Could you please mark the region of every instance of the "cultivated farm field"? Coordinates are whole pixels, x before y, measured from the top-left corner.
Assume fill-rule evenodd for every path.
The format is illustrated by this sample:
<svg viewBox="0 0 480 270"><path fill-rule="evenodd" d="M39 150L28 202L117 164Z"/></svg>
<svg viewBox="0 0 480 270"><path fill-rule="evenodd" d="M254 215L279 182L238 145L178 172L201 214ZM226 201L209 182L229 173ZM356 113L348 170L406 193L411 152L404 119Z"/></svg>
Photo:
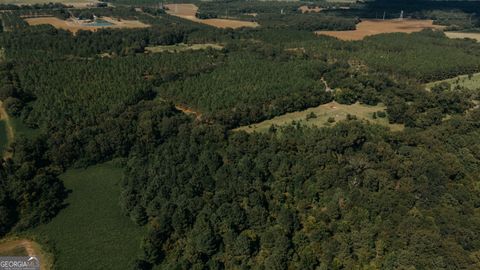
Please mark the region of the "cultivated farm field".
<svg viewBox="0 0 480 270"><path fill-rule="evenodd" d="M236 131L257 132L267 132L272 125L277 126L283 126L291 124L294 122L302 125L322 127L334 125L336 122L344 120L350 115L357 117L357 119L369 121L369 122L385 126L389 128L393 131L398 131L403 130L403 125L397 124L389 124L387 118L373 118L373 114L381 111L385 111L386 107L382 105L372 106L363 105L359 103L348 105L340 104L334 101L332 102L302 111L289 113L259 123L237 128ZM329 123L329 118L336 121Z"/></svg>
<svg viewBox="0 0 480 270"><path fill-rule="evenodd" d="M342 31L316 31L317 34L330 36L335 37L342 40L361 40L367 36L378 35L378 34L399 32L404 33L409 33L418 32L424 29L443 29L443 26L434 25L432 20L412 20L408 19L402 20L394 19L396 20L363 20L356 26L356 30Z"/></svg>
<svg viewBox="0 0 480 270"><path fill-rule="evenodd" d="M236 29L234 28L249 27L255 27L260 26L255 22L237 20L227 19L198 19L195 15L198 10L197 6L193 4L167 4L166 7L168 8L167 13L174 16L193 21L199 23L205 24L219 28L231 28Z"/></svg>
<svg viewBox="0 0 480 270"><path fill-rule="evenodd" d="M109 17L102 17L101 19L107 22L112 25L100 25L94 24L90 25L77 20L71 20L73 19L66 20L62 20L58 18L54 17L39 17L35 18L28 18L24 20L30 25L35 25L50 24L56 28L61 29L68 30L74 33L78 32L80 30L84 30L95 31L102 28L145 28L150 26L148 25L136 20L122 20Z"/></svg>

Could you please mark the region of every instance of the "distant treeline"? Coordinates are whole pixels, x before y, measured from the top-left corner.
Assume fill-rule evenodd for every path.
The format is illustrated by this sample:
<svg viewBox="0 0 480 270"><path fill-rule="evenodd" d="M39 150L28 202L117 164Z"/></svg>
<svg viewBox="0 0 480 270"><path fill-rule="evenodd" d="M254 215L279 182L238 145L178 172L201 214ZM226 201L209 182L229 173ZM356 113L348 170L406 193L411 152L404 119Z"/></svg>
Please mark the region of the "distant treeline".
<svg viewBox="0 0 480 270"><path fill-rule="evenodd" d="M154 17L138 12L137 17L151 23L153 28L137 30L100 30L96 32L79 31L76 35L48 26L18 26L0 34L0 47L5 49L5 60L0 66L0 99L5 102L8 112L39 132L36 138L17 138L12 148L13 158L0 163L0 235L50 221L64 205L65 189L57 176L70 166L84 167L116 158L125 166L120 203L125 213L138 224L148 226L149 232L142 243L143 254L137 259L137 269L233 269L237 268L296 269L351 269L356 267L382 269L477 269L480 265L478 258L480 226L478 184L476 178L480 173L480 112L470 100L478 98L478 92L438 87L426 92L420 82L478 70L479 45L471 41L447 39L442 33L427 31L414 34L391 34L372 37L356 42L345 42L328 37L320 37L296 27L224 30L203 26L164 14ZM385 102L389 122L406 124L405 132L391 133L385 128L349 119L331 128L305 128L295 124L282 129L272 128L265 134L234 133L230 128L332 101L347 104L358 102L369 105ZM145 45L175 44L181 42L221 42L225 49L175 53L144 54ZM174 103L200 110L198 120L175 109ZM326 92L322 77L334 91ZM118 12L134 14L129 7Z"/></svg>

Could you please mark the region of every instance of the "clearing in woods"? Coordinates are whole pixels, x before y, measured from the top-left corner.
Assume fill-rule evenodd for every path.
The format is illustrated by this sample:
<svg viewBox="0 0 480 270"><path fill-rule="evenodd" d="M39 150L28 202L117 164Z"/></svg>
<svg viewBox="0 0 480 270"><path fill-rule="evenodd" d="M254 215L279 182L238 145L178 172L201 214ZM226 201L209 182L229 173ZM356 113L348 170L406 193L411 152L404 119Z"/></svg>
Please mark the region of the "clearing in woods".
<svg viewBox="0 0 480 270"><path fill-rule="evenodd" d="M60 176L66 188L71 191L66 201L67 207L63 209L49 223L40 225L28 232L36 237L48 239L55 251L55 269L75 270L92 269L133 269L134 260L141 254L140 242L146 232L145 228L137 225L127 217L124 214L119 206L119 198L121 191L120 182L123 176L123 169L109 161L108 163L92 166L85 169L70 169Z"/></svg>
<svg viewBox="0 0 480 270"><path fill-rule="evenodd" d="M367 36L377 35L378 34L399 32L404 33L409 33L416 32L420 31L424 29L437 29L439 30L444 29L444 26L434 25L432 20L421 20L405 19L403 20L395 19L393 20L363 20L358 24L356 26L356 30L340 31L315 31L316 34L332 36L342 40L361 40Z"/></svg>
<svg viewBox="0 0 480 270"><path fill-rule="evenodd" d="M222 45L216 44L204 43L206 44L190 44L178 43L180 44L170 45L163 45L157 46L145 47L145 52L148 53L153 53L170 52L177 53L175 52L192 51L198 50L211 49L220 50L224 48Z"/></svg>
<svg viewBox="0 0 480 270"><path fill-rule="evenodd" d="M3 158L10 158L12 154L12 153L7 151L8 146L12 142L14 138L14 134L13 129L10 118L6 111L2 102L0 100L0 153Z"/></svg>
<svg viewBox="0 0 480 270"><path fill-rule="evenodd" d="M480 73L474 73L476 74L468 75L462 75L452 78L444 80L432 82L425 85L426 89L429 90L434 86L443 82L447 82L451 84L451 89L455 89L457 86L462 87L473 90L480 89Z"/></svg>
<svg viewBox="0 0 480 270"><path fill-rule="evenodd" d="M445 35L450 38L458 39L462 39L467 38L477 40L475 41L480 42L480 33L472 33L454 32L445 32Z"/></svg>
<svg viewBox="0 0 480 270"><path fill-rule="evenodd" d="M297 112L289 113L259 123L237 128L236 131L257 132L266 132L272 125L277 126L282 126L291 124L293 122L303 125L322 127L330 126L341 120L345 120L348 115L356 116L358 120L364 120L390 128L391 131L399 131L403 130L404 126L399 124L389 124L386 117L382 118L378 117L375 120L372 115L380 111L385 111L386 107L382 105L372 106L363 105L358 103L347 105L340 104L334 101L320 106ZM333 119L336 121L329 124L329 119Z"/></svg>
<svg viewBox="0 0 480 270"><path fill-rule="evenodd" d="M129 20L117 19L109 17L100 17L101 23L87 23L83 21L74 19L62 20L58 18L54 17L38 17L34 18L26 18L25 20L29 25L33 25L50 24L56 28L61 29L68 30L74 33L80 30L84 30L95 31L102 28L143 28L150 27L150 25L141 22L137 20Z"/></svg>
<svg viewBox="0 0 480 270"><path fill-rule="evenodd" d="M8 238L0 241L0 256L36 256L40 261L40 270L47 270L52 269L52 262L53 264L52 256L44 251L39 244L30 240L26 239Z"/></svg>
<svg viewBox="0 0 480 270"><path fill-rule="evenodd" d="M255 27L260 26L255 22L237 20L225 19L200 19L195 16L198 10L197 6L193 4L167 4L164 6L168 8L167 13L171 15L175 16L189 20L199 23L205 24L219 28L231 28L236 29L234 28L249 27Z"/></svg>

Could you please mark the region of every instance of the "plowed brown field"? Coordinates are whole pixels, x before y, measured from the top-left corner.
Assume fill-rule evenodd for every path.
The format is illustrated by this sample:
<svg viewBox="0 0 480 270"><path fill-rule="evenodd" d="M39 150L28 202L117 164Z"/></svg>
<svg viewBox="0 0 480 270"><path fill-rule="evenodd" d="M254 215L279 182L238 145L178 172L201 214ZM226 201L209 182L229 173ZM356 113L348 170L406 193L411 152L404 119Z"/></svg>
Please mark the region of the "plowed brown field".
<svg viewBox="0 0 480 270"><path fill-rule="evenodd" d="M255 27L259 26L258 23L254 22L236 20L226 19L198 19L195 15L198 10L197 6L193 4L167 4L166 7L168 8L167 13L171 15L179 17L199 23L210 25L219 28L232 28L251 27Z"/></svg>
<svg viewBox="0 0 480 270"><path fill-rule="evenodd" d="M444 26L434 25L432 20L418 20L408 19L400 20L396 19L394 20L363 20L356 26L356 30L346 31L316 31L317 34L324 35L332 36L342 40L361 40L367 36L377 35L378 34L399 32L404 33L409 33L416 32L420 31L424 29L437 29L439 30L444 29Z"/></svg>
<svg viewBox="0 0 480 270"><path fill-rule="evenodd" d="M74 20L62 20L58 18L54 17L39 17L35 18L28 18L24 20L30 25L34 25L49 24L56 28L61 29L68 30L74 33L80 30L84 30L95 31L102 28L144 28L149 27L149 25L135 20L118 20L113 18L107 17L102 17L101 19L106 21L112 23L112 25L106 26L102 26L86 25L80 21Z"/></svg>

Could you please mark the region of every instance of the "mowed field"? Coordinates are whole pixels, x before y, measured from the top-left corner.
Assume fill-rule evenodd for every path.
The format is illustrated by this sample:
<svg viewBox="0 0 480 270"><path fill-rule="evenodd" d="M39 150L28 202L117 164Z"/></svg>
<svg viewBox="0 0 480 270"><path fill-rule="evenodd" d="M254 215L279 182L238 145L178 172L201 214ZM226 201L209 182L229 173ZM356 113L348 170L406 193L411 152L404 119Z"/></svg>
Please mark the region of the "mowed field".
<svg viewBox="0 0 480 270"><path fill-rule="evenodd" d="M480 73L476 73L471 76L467 75L463 75L448 79L429 83L428 82L425 86L427 90L429 90L434 86L443 82L447 82L450 83L452 89L453 89L457 86L458 86L473 90L480 89Z"/></svg>
<svg viewBox="0 0 480 270"><path fill-rule="evenodd" d="M168 8L167 13L171 15L179 17L196 22L212 26L219 28L231 28L236 29L234 28L249 27L255 27L259 26L258 23L254 22L226 19L200 19L195 16L198 10L197 6L193 4L167 4L166 7Z"/></svg>
<svg viewBox="0 0 480 270"><path fill-rule="evenodd" d="M380 111L385 111L386 107L381 105L373 106L362 105L358 103L350 105L345 105L335 102L331 102L314 108L310 108L306 110L297 112L289 113L259 123L237 128L236 131L257 132L266 132L272 125L277 126L282 126L292 124L292 122L299 123L302 125L324 127L333 125L339 121L345 120L348 114L355 116L360 120L365 120L370 122L388 127L393 131L400 131L404 129L403 125L397 124L389 124L387 118L373 118L373 113ZM316 117L307 120L307 116L313 113ZM336 122L330 123L328 122L329 118L334 118Z"/></svg>
<svg viewBox="0 0 480 270"><path fill-rule="evenodd" d="M84 169L70 169L61 176L67 189L72 190L66 201L67 205L51 222L39 226L29 232L35 236L49 241L55 249L55 269L73 270L96 269L133 269L133 262L141 252L140 247L141 240L145 232L144 228L137 226L122 213L119 203L120 188L119 183L123 174L121 169L109 163L105 163Z"/></svg>
<svg viewBox="0 0 480 270"><path fill-rule="evenodd" d="M144 28L151 26L136 20L120 20L109 17L102 17L101 19L113 25L104 26L88 25L76 20L62 20L58 18L54 17L38 17L36 18L28 18L24 20L30 25L36 25L49 24L55 27L55 28L67 30L75 33L80 30L84 30L95 31L102 28Z"/></svg>
<svg viewBox="0 0 480 270"><path fill-rule="evenodd" d="M400 20L396 19L394 20L363 20L356 26L356 30L342 31L317 31L314 33L321 35L326 35L330 36L335 37L342 40L361 40L367 36L377 35L378 34L399 32L406 33L418 32L424 29L436 29L440 30L445 28L443 26L433 25L433 20L414 20L408 19Z"/></svg>
<svg viewBox="0 0 480 270"><path fill-rule="evenodd" d="M480 33L471 33L453 32L445 32L445 35L450 38L461 39L467 38L477 40L477 42L480 42Z"/></svg>

